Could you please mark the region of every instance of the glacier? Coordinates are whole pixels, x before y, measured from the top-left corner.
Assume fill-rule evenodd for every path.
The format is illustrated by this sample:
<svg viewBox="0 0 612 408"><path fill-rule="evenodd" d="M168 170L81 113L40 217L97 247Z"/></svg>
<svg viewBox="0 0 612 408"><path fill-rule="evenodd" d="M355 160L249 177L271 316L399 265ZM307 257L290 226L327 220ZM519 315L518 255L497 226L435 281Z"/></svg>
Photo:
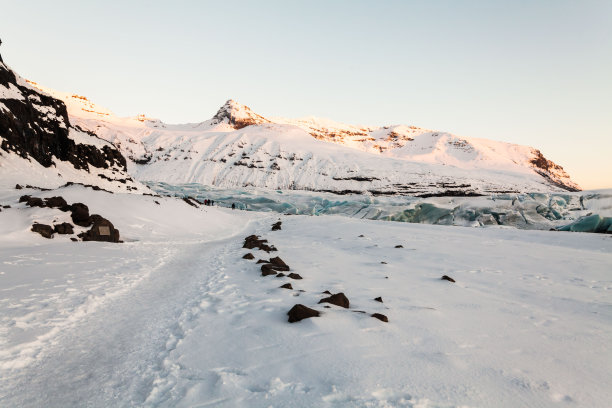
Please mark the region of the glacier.
<svg viewBox="0 0 612 408"><path fill-rule="evenodd" d="M563 231L612 233L612 189L574 193L491 194L486 196L461 197L378 196L359 194L340 194L294 190L273 190L257 188L222 189L197 183L173 184L161 182L144 182L148 187L162 195L214 200L216 206L231 207L234 203L237 209L251 211L273 212L289 215L340 215L355 218L427 224L479 227L498 226L540 230L555 229Z"/></svg>

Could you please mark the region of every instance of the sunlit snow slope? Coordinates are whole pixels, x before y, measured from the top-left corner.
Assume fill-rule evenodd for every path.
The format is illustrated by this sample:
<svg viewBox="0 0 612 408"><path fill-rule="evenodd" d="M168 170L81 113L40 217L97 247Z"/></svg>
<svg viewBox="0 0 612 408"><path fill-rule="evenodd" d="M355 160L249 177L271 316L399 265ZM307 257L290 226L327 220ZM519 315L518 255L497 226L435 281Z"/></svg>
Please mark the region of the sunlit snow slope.
<svg viewBox="0 0 612 408"><path fill-rule="evenodd" d="M353 126L315 118L292 120L279 118L267 119L235 101L228 100L212 119L199 123L172 125L142 115L121 119L83 97L40 88L65 101L72 122L112 143L119 148L128 159L128 170L139 180L179 183L193 182L220 187L252 187L380 194L442 195L468 195L498 192L574 191L580 189L559 166L548 160L535 148L481 139L472 139L405 125L374 128Z"/></svg>

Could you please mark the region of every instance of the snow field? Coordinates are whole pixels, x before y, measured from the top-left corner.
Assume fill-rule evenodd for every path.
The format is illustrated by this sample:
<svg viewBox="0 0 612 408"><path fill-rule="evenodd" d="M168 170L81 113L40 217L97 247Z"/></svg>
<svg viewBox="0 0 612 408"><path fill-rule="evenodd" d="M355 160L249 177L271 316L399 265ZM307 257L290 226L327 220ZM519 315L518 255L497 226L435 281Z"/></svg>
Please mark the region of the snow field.
<svg viewBox="0 0 612 408"><path fill-rule="evenodd" d="M0 202L13 204L21 193L40 197L62 195L69 203L79 201L114 222L126 244L68 242L63 236L48 240L28 231L31 219L53 210L15 207L1 212L0 275L2 322L0 406L65 406L376 407L509 407L606 406L611 398L610 381L612 321L611 294L612 239L606 235L489 228L479 229L369 221L339 217L282 216L282 231L269 231L278 216L214 208L196 209L174 199L104 193L75 187L43 193L1 190ZM303 280L261 276L257 260L279 255ZM321 311L323 315L289 325L286 313L297 302ZM319 305L323 291L344 292L352 304L349 309ZM253 233L269 240L279 252L242 249L243 238ZM389 324L368 316L375 312L387 315ZM439 280L445 274L457 279L455 284ZM253 261L241 259L246 252L256 255ZM277 288L289 281L295 290ZM372 300L382 295L384 304Z"/></svg>

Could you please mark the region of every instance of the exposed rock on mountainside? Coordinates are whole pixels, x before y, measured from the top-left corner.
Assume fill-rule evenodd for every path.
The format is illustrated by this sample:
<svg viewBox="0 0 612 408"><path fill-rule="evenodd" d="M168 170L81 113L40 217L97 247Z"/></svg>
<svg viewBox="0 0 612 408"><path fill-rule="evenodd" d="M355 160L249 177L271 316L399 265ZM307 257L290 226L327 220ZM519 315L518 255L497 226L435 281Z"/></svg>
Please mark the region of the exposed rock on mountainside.
<svg viewBox="0 0 612 408"><path fill-rule="evenodd" d="M212 125L223 123L227 123L237 130L252 125L257 125L266 123L270 123L270 121L262 116L255 113L248 107L240 104L235 101L230 99L220 108L213 118L211 122Z"/></svg>
<svg viewBox="0 0 612 408"><path fill-rule="evenodd" d="M57 167L59 161L68 163L78 172L94 173L110 182L116 181L114 175L122 175L124 180L127 176L126 160L119 150L109 143L97 137L94 132L84 130L78 126L71 125L64 102L38 90L33 84L20 77L4 64L0 62L0 149L5 152L15 154L24 159L33 160L57 176L58 172L49 168ZM128 187L133 188L138 184L130 182ZM88 178L96 179L99 177L87 175ZM97 174L106 169L106 174Z"/></svg>

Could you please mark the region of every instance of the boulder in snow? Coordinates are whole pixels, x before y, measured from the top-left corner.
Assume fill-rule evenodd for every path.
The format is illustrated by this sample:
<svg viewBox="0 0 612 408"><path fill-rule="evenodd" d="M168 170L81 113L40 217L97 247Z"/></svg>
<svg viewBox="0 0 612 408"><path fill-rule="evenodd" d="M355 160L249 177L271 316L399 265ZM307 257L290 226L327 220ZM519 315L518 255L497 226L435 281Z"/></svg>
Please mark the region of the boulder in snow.
<svg viewBox="0 0 612 408"><path fill-rule="evenodd" d="M288 318L289 323L297 322L307 318L316 317L320 316L320 312L313 309L307 307L301 304L297 304L292 307L288 313L289 319Z"/></svg>

